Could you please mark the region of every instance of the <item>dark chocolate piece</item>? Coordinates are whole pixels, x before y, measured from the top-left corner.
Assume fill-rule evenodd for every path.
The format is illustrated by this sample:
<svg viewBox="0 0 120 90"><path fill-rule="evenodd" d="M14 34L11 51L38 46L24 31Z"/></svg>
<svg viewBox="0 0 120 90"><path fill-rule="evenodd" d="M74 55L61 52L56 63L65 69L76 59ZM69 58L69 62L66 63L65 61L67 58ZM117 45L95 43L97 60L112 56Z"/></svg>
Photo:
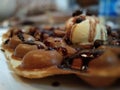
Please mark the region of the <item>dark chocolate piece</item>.
<svg viewBox="0 0 120 90"><path fill-rule="evenodd" d="M95 48L97 48L105 43L104 42L103 40L95 40L94 45Z"/></svg>

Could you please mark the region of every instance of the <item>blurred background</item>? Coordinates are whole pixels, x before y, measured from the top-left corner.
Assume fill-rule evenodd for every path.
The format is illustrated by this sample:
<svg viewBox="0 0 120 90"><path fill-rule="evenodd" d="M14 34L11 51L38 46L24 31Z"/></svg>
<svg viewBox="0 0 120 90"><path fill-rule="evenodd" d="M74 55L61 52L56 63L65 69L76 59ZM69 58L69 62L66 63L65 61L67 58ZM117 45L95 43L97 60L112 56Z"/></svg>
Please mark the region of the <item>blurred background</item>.
<svg viewBox="0 0 120 90"><path fill-rule="evenodd" d="M110 25L115 27L113 28L118 28L120 23L120 0L3 0L0 4L0 19L1 25L5 26L10 25L27 24L35 24L33 23L40 24L57 24L64 23L70 16L71 18L72 13L76 10L81 9L86 10L88 11L94 15L99 16L103 23L109 24Z"/></svg>

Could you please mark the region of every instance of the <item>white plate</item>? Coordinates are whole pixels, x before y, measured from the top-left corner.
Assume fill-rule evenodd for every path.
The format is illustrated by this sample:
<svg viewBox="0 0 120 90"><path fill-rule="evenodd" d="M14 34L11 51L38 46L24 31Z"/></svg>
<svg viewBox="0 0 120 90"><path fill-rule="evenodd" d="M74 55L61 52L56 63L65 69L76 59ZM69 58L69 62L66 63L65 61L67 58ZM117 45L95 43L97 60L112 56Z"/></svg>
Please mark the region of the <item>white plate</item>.
<svg viewBox="0 0 120 90"><path fill-rule="evenodd" d="M28 79L17 76L9 67L3 53L2 52L1 50L0 53L0 90L97 90L95 89L97 88L93 88L88 85L83 81L77 77L73 75L70 75L54 76L41 79ZM99 88L101 90L119 90L120 88L120 80L118 80L118 82L112 86L107 88ZM5 29L0 29L0 44L1 42L1 37L2 33L3 33L7 30ZM59 86L55 86L51 85L55 82L59 82L60 85ZM98 90L98 87L97 89Z"/></svg>

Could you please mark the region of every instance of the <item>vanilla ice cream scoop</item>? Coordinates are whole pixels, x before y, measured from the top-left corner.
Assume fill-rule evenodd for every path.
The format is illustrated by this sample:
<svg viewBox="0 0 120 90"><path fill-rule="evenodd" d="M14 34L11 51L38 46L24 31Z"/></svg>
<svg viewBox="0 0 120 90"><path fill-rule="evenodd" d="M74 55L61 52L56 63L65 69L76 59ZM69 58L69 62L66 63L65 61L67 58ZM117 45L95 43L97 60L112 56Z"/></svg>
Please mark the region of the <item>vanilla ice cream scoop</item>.
<svg viewBox="0 0 120 90"><path fill-rule="evenodd" d="M84 45L93 44L95 40L103 40L103 41L107 40L107 32L106 27L99 22L98 18L94 16L89 16L81 15L73 18L72 16L72 19L68 20L66 28L67 32L66 34L70 41L74 44L80 45ZM69 26L70 24L70 28Z"/></svg>

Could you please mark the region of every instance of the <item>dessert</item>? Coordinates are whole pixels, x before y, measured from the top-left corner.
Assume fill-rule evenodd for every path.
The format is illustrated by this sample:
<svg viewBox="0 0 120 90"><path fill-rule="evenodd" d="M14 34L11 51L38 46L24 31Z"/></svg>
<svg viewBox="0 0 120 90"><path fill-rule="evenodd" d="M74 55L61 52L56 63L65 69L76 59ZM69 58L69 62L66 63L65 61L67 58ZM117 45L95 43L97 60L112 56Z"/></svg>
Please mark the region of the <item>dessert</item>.
<svg viewBox="0 0 120 90"><path fill-rule="evenodd" d="M39 27L31 26L26 28L22 27L22 28L14 27L7 31L3 36L3 40L2 47L10 65L11 65L15 73L23 77L30 78L41 78L54 75L61 74L74 74L82 79L91 85L96 86L107 86L111 84L120 77L120 38L118 34L115 33L120 31L119 30L115 31L110 30L109 26L102 25L97 17L93 16L85 15L83 15L81 11L76 11L73 15L66 23L66 25L65 29L54 27L49 26Z"/></svg>
<svg viewBox="0 0 120 90"><path fill-rule="evenodd" d="M66 28L67 32L65 33L67 33L66 37L70 39L69 40L73 43L71 44L84 45L89 45L93 44L95 40L103 40L103 41L107 40L107 31L105 26L101 24L97 17L93 16L79 15L74 17L73 17L69 19L66 23Z"/></svg>

